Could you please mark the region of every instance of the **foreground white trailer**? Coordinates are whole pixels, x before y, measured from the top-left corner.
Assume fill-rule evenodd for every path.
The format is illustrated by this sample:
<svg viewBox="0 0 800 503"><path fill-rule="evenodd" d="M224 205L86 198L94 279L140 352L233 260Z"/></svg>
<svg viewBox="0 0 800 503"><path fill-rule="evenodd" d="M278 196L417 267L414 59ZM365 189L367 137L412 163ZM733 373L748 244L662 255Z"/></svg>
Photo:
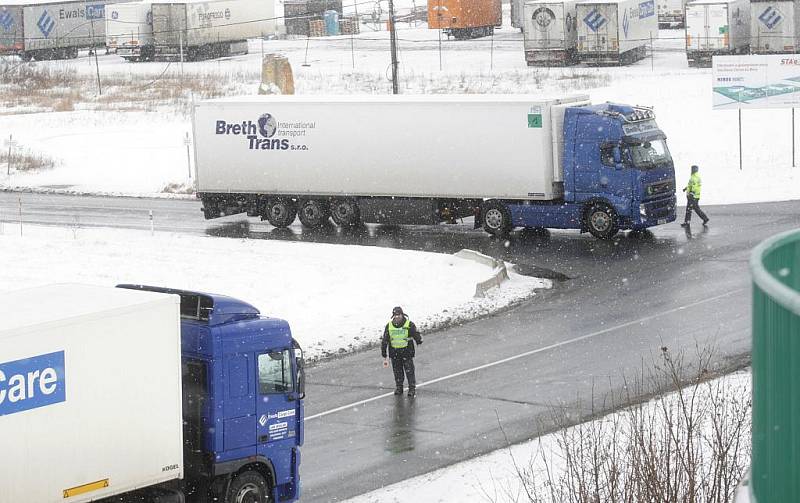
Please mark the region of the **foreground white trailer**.
<svg viewBox="0 0 800 503"><path fill-rule="evenodd" d="M770 1L751 0L751 52L758 54L797 53L800 49L800 6L797 1Z"/></svg>
<svg viewBox="0 0 800 503"><path fill-rule="evenodd" d="M658 14L658 22L659 28L677 28L685 26L685 10L686 0L658 0L657 4Z"/></svg>
<svg viewBox="0 0 800 503"><path fill-rule="evenodd" d="M627 64L643 59L652 40L658 38L658 23L656 13L655 0L584 0L577 3L577 18L578 54L580 60L589 64Z"/></svg>
<svg viewBox="0 0 800 503"><path fill-rule="evenodd" d="M105 45L105 4L112 3L105 0L97 1L71 1L65 2L18 0L0 0L0 54L17 54L24 60L64 59L77 57L79 49L101 47Z"/></svg>
<svg viewBox="0 0 800 503"><path fill-rule="evenodd" d="M156 59L180 59L182 50L184 59L191 60L227 56L233 54L244 54L248 52L247 39L252 38L265 37L276 33L274 2L258 0L194 0L181 2L153 2L152 7L153 28Z"/></svg>
<svg viewBox="0 0 800 503"><path fill-rule="evenodd" d="M523 10L525 19L523 30L526 61L529 66L540 65L566 65L575 63L577 59L576 1L568 0L553 1L549 0L534 0L524 2Z"/></svg>
<svg viewBox="0 0 800 503"><path fill-rule="evenodd" d="M0 502L83 503L183 477L183 435L179 306L178 296L81 285L55 285L0 294L3 315L0 319L0 443L5 461L0 472Z"/></svg>
<svg viewBox="0 0 800 503"><path fill-rule="evenodd" d="M750 0L695 0L686 4L686 50L689 67L711 67L713 55L731 55L748 53L750 45Z"/></svg>
<svg viewBox="0 0 800 503"><path fill-rule="evenodd" d="M118 55L130 61L152 60L154 56L154 41L152 25L152 10L150 2L132 2L116 4L108 7L108 13L106 19L106 44L109 49L115 50Z"/></svg>

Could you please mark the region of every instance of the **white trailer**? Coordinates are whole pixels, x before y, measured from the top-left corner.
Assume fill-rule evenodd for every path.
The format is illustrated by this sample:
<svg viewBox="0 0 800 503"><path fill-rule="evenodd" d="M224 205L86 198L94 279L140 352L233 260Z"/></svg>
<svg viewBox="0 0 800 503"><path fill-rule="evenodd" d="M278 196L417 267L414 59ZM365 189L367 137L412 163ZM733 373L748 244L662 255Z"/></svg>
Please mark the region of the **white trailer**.
<svg viewBox="0 0 800 503"><path fill-rule="evenodd" d="M751 0L751 52L758 54L797 53L800 49L800 6L797 1L771 1Z"/></svg>
<svg viewBox="0 0 800 503"><path fill-rule="evenodd" d="M524 15L524 6L525 0L510 0L510 10L511 26L518 29L524 33L525 16Z"/></svg>
<svg viewBox="0 0 800 503"><path fill-rule="evenodd" d="M526 61L529 66L540 65L566 65L575 63L577 59L577 23L576 4L574 0L533 0L525 2L523 10L525 22L523 32Z"/></svg>
<svg viewBox="0 0 800 503"><path fill-rule="evenodd" d="M115 50L118 55L129 61L152 60L154 55L154 41L152 25L152 11L150 2L132 2L116 4L108 7L108 13L106 19L106 44L109 49Z"/></svg>
<svg viewBox="0 0 800 503"><path fill-rule="evenodd" d="M686 4L686 50L689 67L711 67L713 55L731 55L748 53L750 45L750 0L694 0Z"/></svg>
<svg viewBox="0 0 800 503"><path fill-rule="evenodd" d="M5 461L0 472L0 502L73 503L87 502L183 477L183 439L179 302L178 296L112 288L77 285L53 285L0 294L4 311L0 321L0 440Z"/></svg>
<svg viewBox="0 0 800 503"><path fill-rule="evenodd" d="M658 23L656 13L655 0L584 0L577 3L577 15L578 55L580 60L588 64L628 64L644 58L651 41L658 37Z"/></svg>
<svg viewBox="0 0 800 503"><path fill-rule="evenodd" d="M657 4L658 14L658 20L659 28L679 28L685 26L685 10L686 0L658 0Z"/></svg>
<svg viewBox="0 0 800 503"><path fill-rule="evenodd" d="M244 54L248 52L247 39L252 38L265 37L276 33L274 2L258 0L190 0L177 2L153 2L152 6L153 28L156 60L179 59L183 50L184 59L192 60L227 56L233 54Z"/></svg>
<svg viewBox="0 0 800 503"><path fill-rule="evenodd" d="M70 1L66 2L19 0L0 0L0 54L17 54L25 60L38 59L36 60L73 58L77 57L79 49L103 47L105 43L105 5L112 2L106 0L94 1Z"/></svg>

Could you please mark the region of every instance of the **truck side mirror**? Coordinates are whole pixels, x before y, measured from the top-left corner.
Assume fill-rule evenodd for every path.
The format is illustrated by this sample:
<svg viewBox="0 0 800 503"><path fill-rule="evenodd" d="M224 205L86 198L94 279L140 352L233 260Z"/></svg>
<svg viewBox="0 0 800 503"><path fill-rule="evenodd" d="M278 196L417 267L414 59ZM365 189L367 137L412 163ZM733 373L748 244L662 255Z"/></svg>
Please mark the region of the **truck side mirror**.
<svg viewBox="0 0 800 503"><path fill-rule="evenodd" d="M622 158L620 149L618 146L614 146L612 151L613 155L613 158L616 169L622 169Z"/></svg>

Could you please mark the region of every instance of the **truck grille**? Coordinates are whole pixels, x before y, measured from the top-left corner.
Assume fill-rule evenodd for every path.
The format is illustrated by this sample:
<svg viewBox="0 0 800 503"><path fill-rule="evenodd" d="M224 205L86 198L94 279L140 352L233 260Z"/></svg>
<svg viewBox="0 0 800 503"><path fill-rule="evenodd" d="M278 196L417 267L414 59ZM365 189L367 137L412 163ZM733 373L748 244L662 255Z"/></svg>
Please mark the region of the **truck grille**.
<svg viewBox="0 0 800 503"><path fill-rule="evenodd" d="M648 218L659 218L671 216L675 211L676 201L675 196L654 201L645 202L645 208Z"/></svg>
<svg viewBox="0 0 800 503"><path fill-rule="evenodd" d="M664 181L651 184L647 187L647 196L652 196L664 193L673 192L674 190L673 181Z"/></svg>

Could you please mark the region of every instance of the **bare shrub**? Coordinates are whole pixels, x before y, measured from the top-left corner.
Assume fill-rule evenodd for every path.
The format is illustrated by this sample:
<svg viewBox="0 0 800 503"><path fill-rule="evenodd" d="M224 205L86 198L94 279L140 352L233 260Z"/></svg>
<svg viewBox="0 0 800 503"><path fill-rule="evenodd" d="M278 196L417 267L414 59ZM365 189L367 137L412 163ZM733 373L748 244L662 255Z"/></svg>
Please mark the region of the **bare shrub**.
<svg viewBox="0 0 800 503"><path fill-rule="evenodd" d="M32 172L55 168L56 163L53 159L41 154L36 154L26 150L19 150L17 151L12 151L11 156L11 164L10 162L11 171L24 172ZM4 172L8 170L9 156L8 151L0 152L0 169Z"/></svg>
<svg viewBox="0 0 800 503"><path fill-rule="evenodd" d="M725 390L720 382L707 380L712 351L704 351L699 353L699 370L686 381L686 368L682 356L673 357L664 347L658 363L633 382L626 382L625 408L616 413L573 426L569 416L562 408L552 408L551 415L558 430L554 435L554 445L544 445L541 440L527 464L519 464L511 453L518 487L502 486L500 495L483 487L484 496L490 501L519 501L565 503L638 503L642 502L677 503L727 503L732 501L737 484L744 475L750 458L750 425L751 399L747 389ZM634 403L634 397L643 391L656 388L666 380L670 389L657 397L661 400L648 403Z"/></svg>

